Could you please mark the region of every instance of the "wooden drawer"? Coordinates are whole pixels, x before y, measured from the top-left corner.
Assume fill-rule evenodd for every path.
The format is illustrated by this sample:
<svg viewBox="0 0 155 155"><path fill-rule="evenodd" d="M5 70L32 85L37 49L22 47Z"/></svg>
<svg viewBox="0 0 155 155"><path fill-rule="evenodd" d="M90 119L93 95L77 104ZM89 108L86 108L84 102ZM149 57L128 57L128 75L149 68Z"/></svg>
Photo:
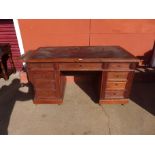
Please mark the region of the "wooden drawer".
<svg viewBox="0 0 155 155"><path fill-rule="evenodd" d="M102 70L102 63L60 63L59 66L60 70L72 71L76 70L74 71L81 70Z"/></svg>
<svg viewBox="0 0 155 155"><path fill-rule="evenodd" d="M126 81L128 77L128 73L130 72L115 72L111 71L113 72L107 72L107 80L110 81Z"/></svg>
<svg viewBox="0 0 155 155"><path fill-rule="evenodd" d="M117 63L118 62L114 63L109 63L105 64L105 65L107 69L116 70L114 69L121 70L127 70L125 69L129 70L130 68L130 63L119 63L121 62Z"/></svg>
<svg viewBox="0 0 155 155"><path fill-rule="evenodd" d="M51 90L56 90L56 82L52 80L39 79L35 79L33 82L33 83L37 89L44 89L45 88Z"/></svg>
<svg viewBox="0 0 155 155"><path fill-rule="evenodd" d="M116 90L125 89L126 85L126 82L107 82L106 85L106 90Z"/></svg>
<svg viewBox="0 0 155 155"><path fill-rule="evenodd" d="M105 91L105 99L115 99L124 98L124 90L120 91Z"/></svg>
<svg viewBox="0 0 155 155"><path fill-rule="evenodd" d="M44 89L42 90L36 90L35 93L35 97L38 98L56 98L56 96L57 98L56 91L51 91L47 89L48 90Z"/></svg>
<svg viewBox="0 0 155 155"><path fill-rule="evenodd" d="M53 63L28 63L27 66L28 69L31 70L54 70L55 68L55 64Z"/></svg>
<svg viewBox="0 0 155 155"><path fill-rule="evenodd" d="M54 81L55 77L55 72L54 71L44 70L39 70L41 71L37 70L31 70L30 69L29 74L31 74L31 77L35 79L53 79Z"/></svg>

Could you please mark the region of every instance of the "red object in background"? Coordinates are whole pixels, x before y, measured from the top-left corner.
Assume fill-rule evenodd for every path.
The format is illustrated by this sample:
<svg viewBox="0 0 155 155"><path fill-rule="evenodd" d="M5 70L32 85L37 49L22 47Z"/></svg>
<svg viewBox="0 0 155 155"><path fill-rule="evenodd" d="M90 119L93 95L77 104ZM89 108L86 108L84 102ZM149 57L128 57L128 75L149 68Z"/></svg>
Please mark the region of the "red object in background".
<svg viewBox="0 0 155 155"><path fill-rule="evenodd" d="M155 20L143 19L127 19L99 20L95 19L91 21L91 38L90 43L95 46L98 45L119 45L123 47L132 53L133 55L138 56L143 55L152 48L155 38Z"/></svg>
<svg viewBox="0 0 155 155"><path fill-rule="evenodd" d="M13 60L16 68L16 70L21 70L22 68L22 61L20 59L20 52L17 39L15 30L13 22L13 20L9 19L0 19L0 43L9 43L11 47L11 51ZM8 60L8 62L8 68L10 65Z"/></svg>
<svg viewBox="0 0 155 155"><path fill-rule="evenodd" d="M73 20L68 20L70 19L64 20L48 20L40 19L42 20L35 19L25 20L21 19L20 21L19 19L19 25L23 42L23 44L25 52L29 51L30 50L34 50L40 47L55 46L89 46L89 21L88 19L84 20L77 20L79 19Z"/></svg>
<svg viewBox="0 0 155 155"><path fill-rule="evenodd" d="M129 51L136 56L142 55L146 52L151 49L155 38L155 20L143 19L138 20L136 19L125 19L127 20L119 19L106 20L102 19L94 19L90 20L86 19L69 19L67 20L63 19L57 20L49 19L29 19L31 20L20 19L19 22L25 52L33 49L37 49L38 47L53 46L75 46L104 45L119 45L123 47Z"/></svg>

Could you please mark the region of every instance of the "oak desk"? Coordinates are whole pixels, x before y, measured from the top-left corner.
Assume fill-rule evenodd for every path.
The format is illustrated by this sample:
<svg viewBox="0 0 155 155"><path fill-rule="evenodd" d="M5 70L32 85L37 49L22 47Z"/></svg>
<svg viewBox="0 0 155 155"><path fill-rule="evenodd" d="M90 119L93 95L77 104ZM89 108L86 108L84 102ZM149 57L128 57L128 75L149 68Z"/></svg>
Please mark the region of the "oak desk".
<svg viewBox="0 0 155 155"><path fill-rule="evenodd" d="M100 77L98 77L99 87L99 104L106 103L118 103L122 104L127 103L134 74L134 71L139 60L137 59L131 54L124 49L119 46L73 46L69 47L50 47L40 48L34 51L27 52L22 58L27 65L28 80L32 83L35 92L34 103L59 103L59 104L63 102L63 97L65 85L65 77L62 73L62 71L96 71L100 72Z"/></svg>

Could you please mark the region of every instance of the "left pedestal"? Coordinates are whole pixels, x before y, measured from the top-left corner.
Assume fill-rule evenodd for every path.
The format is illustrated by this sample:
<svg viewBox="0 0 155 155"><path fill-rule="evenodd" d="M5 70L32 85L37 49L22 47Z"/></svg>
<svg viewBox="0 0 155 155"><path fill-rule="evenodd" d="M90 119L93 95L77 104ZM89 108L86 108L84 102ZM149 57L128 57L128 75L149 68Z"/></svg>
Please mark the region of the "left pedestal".
<svg viewBox="0 0 155 155"><path fill-rule="evenodd" d="M33 86L35 95L34 98L34 103L37 104L60 104L63 102L63 98L65 82L65 77L61 76L60 72L56 63L42 63L36 62L34 63L27 63L27 67L28 77L29 80Z"/></svg>

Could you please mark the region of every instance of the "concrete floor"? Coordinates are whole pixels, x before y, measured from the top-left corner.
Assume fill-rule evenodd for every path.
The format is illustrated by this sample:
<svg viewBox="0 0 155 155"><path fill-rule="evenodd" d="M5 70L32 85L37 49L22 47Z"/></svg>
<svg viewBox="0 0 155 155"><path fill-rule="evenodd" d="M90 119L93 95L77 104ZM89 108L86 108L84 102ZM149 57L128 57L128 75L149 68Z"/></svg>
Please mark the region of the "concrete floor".
<svg viewBox="0 0 155 155"><path fill-rule="evenodd" d="M19 135L43 135L47 134L58 135L96 135L119 134L155 134L155 94L154 96L155 88L155 83L134 83L132 90L130 102L124 106L120 105L105 105L99 106L98 104L94 103L87 93L84 92L79 86L74 83L67 83L65 92L64 103L61 105L52 105L46 104L34 105L32 101L33 96L30 88L26 86L21 88L20 87L19 74L17 73L12 75L8 81L4 81L3 79L0 79L0 134Z"/></svg>

